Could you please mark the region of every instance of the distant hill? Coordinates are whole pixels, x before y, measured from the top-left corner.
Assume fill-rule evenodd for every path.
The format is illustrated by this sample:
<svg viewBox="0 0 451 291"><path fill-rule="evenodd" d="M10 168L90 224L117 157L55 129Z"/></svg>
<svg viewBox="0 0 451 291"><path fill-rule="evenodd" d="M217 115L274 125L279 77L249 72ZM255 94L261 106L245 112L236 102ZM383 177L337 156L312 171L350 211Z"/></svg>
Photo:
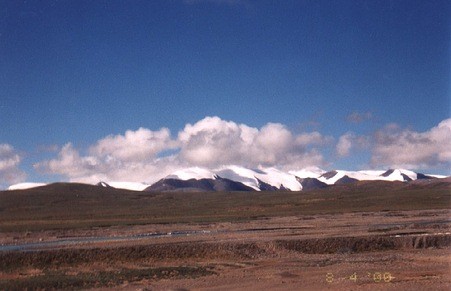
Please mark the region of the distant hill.
<svg viewBox="0 0 451 291"><path fill-rule="evenodd" d="M96 184L101 187L133 190L134 191L159 192L170 191L242 191L302 191L325 188L329 186L351 184L361 181L409 182L437 180L445 177L419 173L404 169L393 169L377 171L373 170L361 171L353 171L335 170L327 172L317 168L286 172L275 168L268 168L252 169L234 165L230 165L213 170L197 167L193 167L179 170L152 184L131 182L100 181ZM10 190L31 188L46 185L39 183L21 183L9 187ZM415 182L420 185L428 182Z"/></svg>
<svg viewBox="0 0 451 291"><path fill-rule="evenodd" d="M24 231L36 229L57 229L63 226L67 228L82 228L150 223L209 221L231 221L259 217L308 215L318 213L337 213L361 211L408 210L427 209L449 209L451 204L451 178L439 179L418 179L410 182L370 180L341 184L327 185L314 178L299 181L304 187L303 191L277 190L259 191L245 188L246 192L239 188L242 184L236 184L226 180L217 179L182 182L176 179L160 181L157 185L164 187L153 191L134 191L101 186L73 183L57 183L29 189L0 191L0 231Z"/></svg>

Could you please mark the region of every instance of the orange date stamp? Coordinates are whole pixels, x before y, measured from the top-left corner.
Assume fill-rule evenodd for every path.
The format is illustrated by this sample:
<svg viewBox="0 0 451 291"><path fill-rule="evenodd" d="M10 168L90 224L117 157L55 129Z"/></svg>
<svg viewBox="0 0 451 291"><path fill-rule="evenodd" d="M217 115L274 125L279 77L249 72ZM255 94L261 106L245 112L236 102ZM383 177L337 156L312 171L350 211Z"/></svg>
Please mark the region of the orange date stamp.
<svg viewBox="0 0 451 291"><path fill-rule="evenodd" d="M371 280L375 282L376 283L388 283L392 282L395 278L390 272L367 272L367 273L363 275L356 272L354 272L354 273L346 275L345 279L355 282L357 282L361 280ZM327 283L332 283L336 281L337 281L337 279L334 274L334 273L329 272L325 274L325 279Z"/></svg>

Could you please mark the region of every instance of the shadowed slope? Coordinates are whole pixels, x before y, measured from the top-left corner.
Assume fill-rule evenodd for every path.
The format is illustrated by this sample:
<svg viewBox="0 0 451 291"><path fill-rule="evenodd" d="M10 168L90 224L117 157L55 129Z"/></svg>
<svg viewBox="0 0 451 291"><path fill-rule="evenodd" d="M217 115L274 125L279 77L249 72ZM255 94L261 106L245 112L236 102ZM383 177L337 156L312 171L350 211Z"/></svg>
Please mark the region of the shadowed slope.
<svg viewBox="0 0 451 291"><path fill-rule="evenodd" d="M361 211L436 209L449 209L451 205L451 180L447 179L421 180L425 182L413 182L359 181L351 184L337 185L305 192L278 191L260 192L255 191L249 192L173 192L159 193L131 191L90 185L58 183L32 189L0 192L0 231L64 228L73 228L132 224L210 221L236 221L262 217L287 216L326 213L341 213Z"/></svg>

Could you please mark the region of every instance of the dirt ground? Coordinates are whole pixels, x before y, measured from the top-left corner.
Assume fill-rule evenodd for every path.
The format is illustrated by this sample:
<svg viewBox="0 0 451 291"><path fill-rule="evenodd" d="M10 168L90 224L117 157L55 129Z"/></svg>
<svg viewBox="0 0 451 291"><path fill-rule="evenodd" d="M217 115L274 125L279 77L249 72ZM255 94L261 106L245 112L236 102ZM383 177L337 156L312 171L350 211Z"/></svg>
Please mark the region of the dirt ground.
<svg viewBox="0 0 451 291"><path fill-rule="evenodd" d="M52 230L32 232L15 232L1 233L0 246L18 246L21 250L9 251L0 251L0 289L58 289L79 288L135 290L305 290L449 290L451 286L451 210L416 210L407 211L357 212L353 213L276 217L240 222L227 222L187 224L158 224L66 230ZM53 242L60 242L56 248Z"/></svg>
<svg viewBox="0 0 451 291"><path fill-rule="evenodd" d="M166 280L154 281L143 281L136 284L125 284L121 287L125 290L135 290L143 286L151 290L177 289L196 290L265 290L405 290L449 290L451 283L449 250L434 250L392 251L355 254L306 255L287 252L274 259L263 259L240 262L229 264L219 262L215 264L215 269L218 274L195 279Z"/></svg>

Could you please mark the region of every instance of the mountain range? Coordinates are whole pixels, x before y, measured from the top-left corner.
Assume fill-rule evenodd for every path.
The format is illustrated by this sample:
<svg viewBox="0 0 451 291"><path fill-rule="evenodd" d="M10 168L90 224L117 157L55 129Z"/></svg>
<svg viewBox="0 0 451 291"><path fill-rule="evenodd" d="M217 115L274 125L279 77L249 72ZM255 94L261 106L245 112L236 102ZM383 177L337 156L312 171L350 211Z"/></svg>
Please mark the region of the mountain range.
<svg viewBox="0 0 451 291"><path fill-rule="evenodd" d="M108 187L138 191L158 192L173 191L183 191L187 192L200 191L274 191L281 190L298 191L324 188L334 185L350 184L359 181L394 181L409 182L417 180L428 180L442 178L447 176L430 175L419 173L404 169L353 171L335 170L326 172L318 168L312 168L295 171L282 171L275 168L268 168L252 169L234 165L229 166L225 166L215 170L210 170L205 168L195 167L187 168L179 170L152 184L144 183L100 181L96 184L100 187ZM10 186L8 190L26 189L46 185L42 183L21 183Z"/></svg>

